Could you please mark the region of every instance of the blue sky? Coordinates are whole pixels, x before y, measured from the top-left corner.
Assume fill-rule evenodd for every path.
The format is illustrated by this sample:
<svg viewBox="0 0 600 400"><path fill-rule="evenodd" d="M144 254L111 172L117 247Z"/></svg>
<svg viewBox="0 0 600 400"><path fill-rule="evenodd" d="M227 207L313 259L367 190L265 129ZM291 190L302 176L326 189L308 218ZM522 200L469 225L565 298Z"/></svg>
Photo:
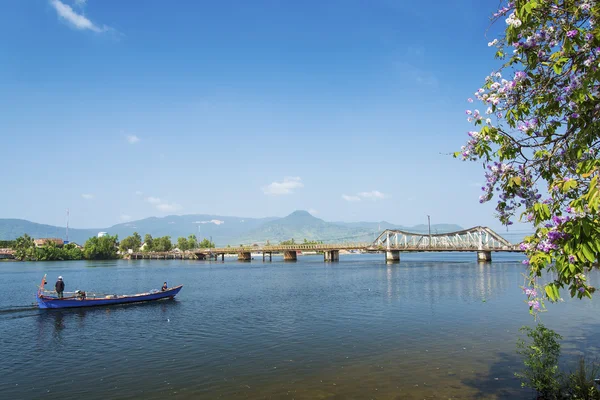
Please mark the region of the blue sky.
<svg viewBox="0 0 600 400"><path fill-rule="evenodd" d="M480 164L462 162L449 156L467 140L466 102L497 63L487 45L493 36L485 33L496 2L469 1L442 2L425 8L420 2L383 0L307 1L201 1L41 0L7 1L0 16L0 52L3 60L0 64L0 132L4 146L0 163L3 193L0 197L0 217L29 219L36 222L64 225L65 211L69 207L73 227L104 227L120 222L152 216L198 213L252 217L284 216L297 209L311 210L316 216L331 221L388 221L405 225L426 223L428 213L434 223L499 226L493 216L493 205L477 203L484 172Z"/></svg>

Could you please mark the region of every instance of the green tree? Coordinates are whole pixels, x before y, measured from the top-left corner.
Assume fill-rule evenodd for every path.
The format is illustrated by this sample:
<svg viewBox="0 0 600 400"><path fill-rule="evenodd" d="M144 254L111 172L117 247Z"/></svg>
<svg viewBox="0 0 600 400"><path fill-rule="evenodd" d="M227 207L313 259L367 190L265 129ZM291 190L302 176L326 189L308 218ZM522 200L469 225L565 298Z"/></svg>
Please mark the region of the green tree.
<svg viewBox="0 0 600 400"><path fill-rule="evenodd" d="M179 250L184 251L188 250L189 248L188 240L184 237L179 237L177 241L177 248L179 248Z"/></svg>
<svg viewBox="0 0 600 400"><path fill-rule="evenodd" d="M144 251L153 251L154 241L154 240L152 236L153 235L147 234L144 237L144 242L145 246Z"/></svg>
<svg viewBox="0 0 600 400"><path fill-rule="evenodd" d="M119 248L121 252L125 252L131 249L134 251L138 251L141 245L141 236L136 232L134 232L133 235L127 237L123 239L120 243Z"/></svg>
<svg viewBox="0 0 600 400"><path fill-rule="evenodd" d="M191 250L195 249L198 247L198 243L196 235L192 234L188 236L187 242L188 240L188 249Z"/></svg>
<svg viewBox="0 0 600 400"><path fill-rule="evenodd" d="M164 236L162 237L156 238L153 240L153 244L152 251L163 252L170 251L172 248L172 243L170 237L171 236Z"/></svg>
<svg viewBox="0 0 600 400"><path fill-rule="evenodd" d="M522 387L530 387L536 390L542 399L555 399L559 398L561 375L559 369L558 363L561 347L559 342L562 338L560 335L540 324L534 329L527 327L523 327L519 330L526 333L531 342L526 342L522 339L517 340L517 353L524 357L524 364L526 368L523 371L515 373L515 376L521 379Z"/></svg>
<svg viewBox="0 0 600 400"><path fill-rule="evenodd" d="M292 239L280 242L280 245L294 245L296 244L294 239L292 237Z"/></svg>
<svg viewBox="0 0 600 400"><path fill-rule="evenodd" d="M600 71L598 67L600 52L600 31L596 25L600 17L600 3L579 0L565 1L518 0L503 3L492 19L507 24L503 36L488 43L490 47L496 47L496 56L504 61L499 69L486 78L484 85L475 92L476 100L482 103L485 111L467 110L468 120L477 128L469 133L470 139L455 156L484 163L486 182L480 202L489 201L498 193L497 216L502 223L511 225L516 215L535 225L535 233L527 238L522 246L528 257L529 279L525 288L531 313L543 308L545 298L554 301L560 299L560 289L567 287L572 297L590 297L596 289L587 283L584 271L596 266L600 250L599 189L600 107ZM556 277L541 290L537 290L537 278L548 272Z"/></svg>
<svg viewBox="0 0 600 400"><path fill-rule="evenodd" d="M35 260L35 246L34 239L27 234L24 235L16 239L15 244L13 248L15 251L14 257L18 260Z"/></svg>
<svg viewBox="0 0 600 400"><path fill-rule="evenodd" d="M74 244L70 243L63 246L64 259L67 260L79 260L83 259L83 251Z"/></svg>
<svg viewBox="0 0 600 400"><path fill-rule="evenodd" d="M214 248L215 246L213 242L205 238L198 244L199 249L200 248Z"/></svg>
<svg viewBox="0 0 600 400"><path fill-rule="evenodd" d="M36 248L36 254L35 259L42 261L60 261L65 260L65 255L62 249L58 247L54 241L47 241L43 246Z"/></svg>
<svg viewBox="0 0 600 400"><path fill-rule="evenodd" d="M85 243L83 251L84 258L92 260L113 259L117 259L118 240L118 236L107 235L100 237L90 237Z"/></svg>

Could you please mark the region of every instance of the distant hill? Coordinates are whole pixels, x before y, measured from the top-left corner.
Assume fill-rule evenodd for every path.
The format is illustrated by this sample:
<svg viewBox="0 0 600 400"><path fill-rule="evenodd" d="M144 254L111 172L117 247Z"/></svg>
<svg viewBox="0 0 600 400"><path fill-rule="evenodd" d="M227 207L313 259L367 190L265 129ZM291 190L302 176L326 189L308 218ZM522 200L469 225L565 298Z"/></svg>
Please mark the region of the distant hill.
<svg viewBox="0 0 600 400"><path fill-rule="evenodd" d="M414 227L407 227L384 222L359 222L355 223L333 222L327 222L313 216L305 211L296 211L286 217L265 223L256 229L246 233L234 243L246 244L254 242L261 243L268 241L275 243L285 240L294 239L297 243L305 240L320 240L326 242L372 242L384 229L400 229L417 233L428 232L428 227L419 225ZM449 232L464 229L458 225L441 224L432 226L432 233L440 233Z"/></svg>
<svg viewBox="0 0 600 400"><path fill-rule="evenodd" d="M327 222L304 211L296 211L286 217L250 218L198 214L192 215L170 216L161 218L153 217L112 226L107 228L89 229L69 229L69 240L82 244L91 236L95 236L101 231L123 238L137 232L143 236L148 233L154 237L169 235L175 243L177 237L195 234L199 239L211 238L216 245L233 245L270 242L275 243L291 239L301 242L305 239L310 240L320 240L326 242L371 242L383 229L400 229L417 233L424 233L428 231L427 225L419 225L412 227L396 225L384 221L378 222L357 222L353 223L335 222ZM0 219L0 240L12 240L26 233L35 238L48 237L65 238L65 228L35 223L19 219ZM458 225L446 224L431 225L432 233L443 233L464 229Z"/></svg>
<svg viewBox="0 0 600 400"><path fill-rule="evenodd" d="M35 238L46 238L53 237L66 239L66 228L36 223L20 219L0 219L0 240L12 240L26 233ZM83 244L89 237L94 236L101 230L89 229L75 229L69 228L69 240L78 243Z"/></svg>

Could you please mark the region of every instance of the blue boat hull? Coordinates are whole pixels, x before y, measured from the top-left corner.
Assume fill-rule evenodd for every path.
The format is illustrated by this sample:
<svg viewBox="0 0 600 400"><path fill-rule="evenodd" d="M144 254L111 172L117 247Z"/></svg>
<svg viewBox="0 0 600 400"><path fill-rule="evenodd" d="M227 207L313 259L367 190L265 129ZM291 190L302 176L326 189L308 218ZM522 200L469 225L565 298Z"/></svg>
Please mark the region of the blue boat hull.
<svg viewBox="0 0 600 400"><path fill-rule="evenodd" d="M88 307L109 305L144 302L159 300L173 297L178 294L182 287L182 285L164 291L127 296L119 296L111 298L80 299L73 297L60 299L41 295L36 296L39 308L46 309L54 309L71 308Z"/></svg>

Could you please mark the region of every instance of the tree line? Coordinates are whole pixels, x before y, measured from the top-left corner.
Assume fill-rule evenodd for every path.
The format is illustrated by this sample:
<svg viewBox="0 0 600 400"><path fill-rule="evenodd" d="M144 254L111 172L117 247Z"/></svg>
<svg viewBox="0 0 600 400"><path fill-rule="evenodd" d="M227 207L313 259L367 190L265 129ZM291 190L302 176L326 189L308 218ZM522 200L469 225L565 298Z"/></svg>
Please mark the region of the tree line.
<svg viewBox="0 0 600 400"><path fill-rule="evenodd" d="M170 236L166 236L154 238L149 234L145 234L143 242L141 235L135 231L132 235L127 237L122 240L119 245L120 252L126 252L130 250L134 251L155 252L164 252L173 250L175 247L182 251L192 250L200 248L211 248L215 247L213 242L205 238L199 242L196 235L192 234L187 237L179 237L174 245L172 242Z"/></svg>
<svg viewBox="0 0 600 400"><path fill-rule="evenodd" d="M53 261L76 260L86 259L91 260L114 259L118 258L117 250L118 248L118 235L112 236L108 235L101 237L92 237L87 240L82 249L73 243L68 243L62 246L58 245L55 241L49 240L45 241L43 245L38 247L36 246L33 238L26 234L16 239L11 247L15 251L14 255L17 260L26 261Z"/></svg>

